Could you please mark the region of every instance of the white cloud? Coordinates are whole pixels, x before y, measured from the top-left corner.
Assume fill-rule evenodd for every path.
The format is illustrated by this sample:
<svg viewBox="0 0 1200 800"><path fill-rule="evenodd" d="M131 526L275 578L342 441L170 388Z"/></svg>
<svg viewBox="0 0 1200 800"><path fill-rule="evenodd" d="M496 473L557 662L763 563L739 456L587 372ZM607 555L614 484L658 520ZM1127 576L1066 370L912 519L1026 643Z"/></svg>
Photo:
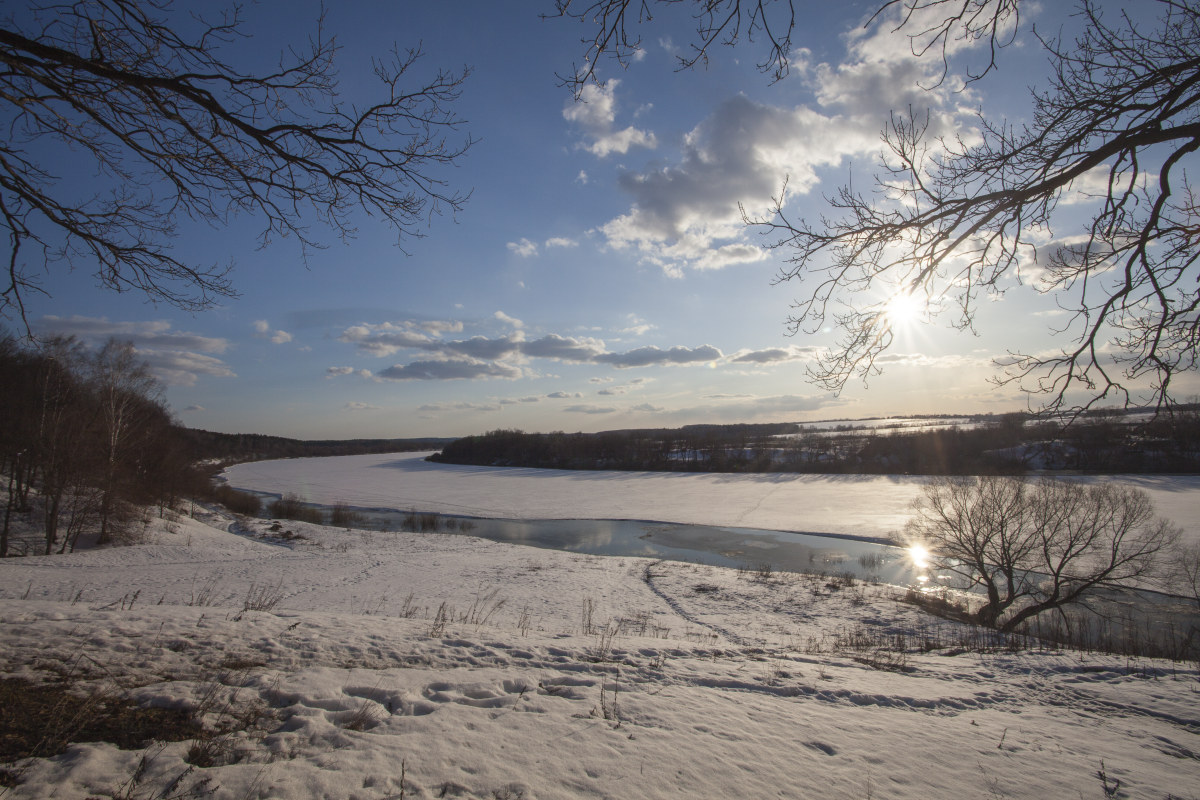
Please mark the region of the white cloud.
<svg viewBox="0 0 1200 800"><path fill-rule="evenodd" d="M788 421L802 414L828 408L846 405L849 401L830 395L807 396L783 395L763 397L729 395L725 396L710 396L714 399L724 397L730 400L676 411L679 415L710 420L724 420L747 421L762 419L774 421Z"/></svg>
<svg viewBox="0 0 1200 800"><path fill-rule="evenodd" d="M620 130L615 130L616 108L614 92L620 81L610 80L603 84L586 84L578 100L568 101L562 112L565 119L580 128L590 141L580 143L579 147L601 158L613 153L626 154L631 147L643 147L651 149L657 147L657 139L653 133L630 126Z"/></svg>
<svg viewBox="0 0 1200 800"><path fill-rule="evenodd" d="M769 364L802 360L812 360L818 357L824 352L822 348L812 347L789 346L784 348L770 348L759 350L742 350L730 356L729 361L736 364Z"/></svg>
<svg viewBox="0 0 1200 800"><path fill-rule="evenodd" d="M637 336L641 336L658 327L648 323L634 314L631 313L626 315L628 326L618 330L619 333Z"/></svg>
<svg viewBox="0 0 1200 800"><path fill-rule="evenodd" d="M380 378L397 381L420 380L469 380L490 378L515 379L523 376L522 370L504 363L483 361L472 359L449 359L445 360L419 361L404 365L394 365L375 374Z"/></svg>
<svg viewBox="0 0 1200 800"><path fill-rule="evenodd" d="M416 359L407 364L400 363L373 374L365 369L359 373L378 379L417 380L496 378L514 379L531 375L528 365L534 358L572 364L606 365L617 369L696 365L714 367L719 364L766 364L812 357L818 352L812 348L796 347L741 350L729 357L713 345L661 347L650 345L627 350L610 350L604 341L599 338L568 336L551 333L533 339L527 338L524 322L497 310L492 317L515 328L504 336L474 336L463 339L441 339L416 330L412 322L395 322L357 325L347 329L337 338L372 356L390 355L400 351L409 351ZM631 324L624 332L641 335L653 326L630 313L626 318ZM646 383L646 377L627 380L624 386L611 389L604 394L617 394ZM354 367L340 366L327 369L328 377L353 374ZM589 381L596 384L612 383L612 377L591 377ZM583 396L558 393L546 396L556 398Z"/></svg>
<svg viewBox="0 0 1200 800"><path fill-rule="evenodd" d="M340 341L355 344L359 349L372 355L383 357L403 349L424 348L434 345L438 341L435 337L440 330L461 330L461 323L441 323L442 327L435 327L435 323L427 322L404 321L396 323L391 322L358 325L348 328L338 337Z"/></svg>
<svg viewBox="0 0 1200 800"><path fill-rule="evenodd" d="M290 342L293 338L291 334L283 330L279 330L271 331L268 321L264 320L258 320L253 323L255 334L258 338L268 338L272 343L279 344Z"/></svg>
<svg viewBox="0 0 1200 800"><path fill-rule="evenodd" d="M495 412L500 410L501 404L491 403L455 402L453 403L440 403L424 404L418 407L418 411L427 412L473 411Z"/></svg>
<svg viewBox="0 0 1200 800"><path fill-rule="evenodd" d="M586 404L568 406L562 410L566 412L593 415L599 415L616 413L618 409L614 407L605 407Z"/></svg>
<svg viewBox="0 0 1200 800"><path fill-rule="evenodd" d="M607 353L596 356L593 360L598 363L604 363L619 368L641 367L659 365L675 365L714 362L723 357L720 350L710 345L703 345L695 348L678 346L665 350L652 346L643 347L623 353Z"/></svg>
<svg viewBox="0 0 1200 800"><path fill-rule="evenodd" d="M510 316L499 310L494 313L494 318L502 322L507 324L516 329L520 329L524 327L524 323L519 319Z"/></svg>
<svg viewBox="0 0 1200 800"><path fill-rule="evenodd" d="M544 244L546 248L572 248L578 246L578 241L565 237L553 237L546 240Z"/></svg>
<svg viewBox="0 0 1200 800"><path fill-rule="evenodd" d="M372 371L365 369L357 369L347 366L336 366L326 368L326 379L354 374L369 379L374 377Z"/></svg>
<svg viewBox="0 0 1200 800"><path fill-rule="evenodd" d="M762 249L744 241L744 225L739 204L752 214L764 212L787 178L789 193L808 192L816 182L816 168L839 163L843 157L878 148L878 124L869 133L837 117L828 117L805 107L787 109L761 104L739 95L720 104L713 114L685 136L682 157L676 165L623 175L619 184L635 201L630 211L600 227L610 246L638 251L643 261L660 266L667 274L678 275L685 269L720 269L731 265L759 261L767 257Z"/></svg>
<svg viewBox="0 0 1200 800"><path fill-rule="evenodd" d="M552 393L547 394L546 397L550 399L582 399L582 394L578 392L573 392L557 391Z"/></svg>
<svg viewBox="0 0 1200 800"><path fill-rule="evenodd" d="M817 103L788 108L759 103L741 95L727 99L684 137L680 156L672 163L622 175L619 185L633 198L630 210L599 227L611 247L636 253L642 262L660 267L668 276L682 277L687 270L717 269L764 260L766 254L746 238L741 208L752 216L769 215L773 200L786 188L785 200L814 190L820 169L838 165L850 158L874 156L880 152L879 131L884 127L889 109L911 109L919 116L930 110L929 136L962 135L969 141L973 134L962 122L970 114L968 93L952 94L949 84L933 87L941 68L940 58L918 59L911 54L907 35L879 22L871 36L851 36L845 62L835 65L823 64L800 73L812 82Z"/></svg>
<svg viewBox="0 0 1200 800"><path fill-rule="evenodd" d="M519 256L524 257L531 257L538 254L538 245L526 238L522 238L517 242L510 242L506 245L509 250Z"/></svg>

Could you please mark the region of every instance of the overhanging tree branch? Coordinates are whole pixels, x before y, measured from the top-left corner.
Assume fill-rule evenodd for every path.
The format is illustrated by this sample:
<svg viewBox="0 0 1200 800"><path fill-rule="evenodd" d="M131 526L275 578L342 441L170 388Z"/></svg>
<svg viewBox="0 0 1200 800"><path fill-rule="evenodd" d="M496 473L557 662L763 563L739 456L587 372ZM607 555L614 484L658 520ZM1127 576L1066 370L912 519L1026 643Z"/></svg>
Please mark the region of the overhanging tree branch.
<svg viewBox="0 0 1200 800"><path fill-rule="evenodd" d="M748 220L776 238L772 245L790 253L778 280L811 280L814 284L796 304L790 322L793 332L817 330L832 317L844 334L838 346L811 374L819 384L839 391L849 379L877 374L878 359L893 341L889 322L880 305L864 305L854 296L878 284L927 296L932 313L955 308L954 326L971 328L980 295L1000 294L1035 273L1039 290L1053 293L1071 319L1056 335L1070 341L1056 353L1010 353L997 382L1017 385L1039 399L1042 409L1080 411L1105 398L1163 406L1172 404L1171 380L1196 366L1200 217L1185 173L1200 145L1200 13L1197 3L1165 0L1158 30L1147 33L1125 18L1115 27L1105 22L1096 3L1086 0L1081 13L1087 29L1074 46L1044 41L1056 69L1048 90L1034 94L1033 122L1019 130L981 118L982 142L969 144L928 137L928 120L911 115L893 118L885 133L887 156L873 192L862 194L847 186L828 200L834 212L814 222L789 220L780 195L773 216ZM1081 237L1060 238L1047 255L1039 252L1055 241L1061 203L1066 199L1090 201L1094 212Z"/></svg>
<svg viewBox="0 0 1200 800"><path fill-rule="evenodd" d="M469 71L443 71L418 80L419 48L374 63L383 97L363 109L340 101L333 69L336 44L319 30L306 51L287 53L273 71L244 73L222 59L221 47L243 37L236 9L214 20L183 20L165 0L96 0L64 4L39 4L0 20L0 218L9 233L8 277L0 291L0 313L25 315L23 297L38 288L37 274L58 268L91 265L100 283L118 291L135 290L184 309L198 309L234 292L226 266L196 264L174 254L170 242L184 219L222 225L241 213L261 220L263 245L280 236L296 237L305 252L321 243L311 231L314 222L345 238L354 234L353 214L359 209L393 227L399 239L420 235L429 215L459 210L468 195L448 188L441 171L457 162L472 144L451 108ZM81 153L98 167L102 187L88 196L46 168L55 146Z"/></svg>

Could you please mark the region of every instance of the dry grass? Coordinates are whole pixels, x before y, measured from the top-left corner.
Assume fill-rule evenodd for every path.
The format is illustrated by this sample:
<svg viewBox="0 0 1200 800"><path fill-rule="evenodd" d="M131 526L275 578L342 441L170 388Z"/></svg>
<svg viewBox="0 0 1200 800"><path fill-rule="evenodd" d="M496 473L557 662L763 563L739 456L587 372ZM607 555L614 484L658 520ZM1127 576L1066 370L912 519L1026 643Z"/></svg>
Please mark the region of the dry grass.
<svg viewBox="0 0 1200 800"><path fill-rule="evenodd" d="M204 736L204 729L188 711L162 708L144 708L115 694L94 690L87 694L79 694L68 681L39 684L20 678L0 678L0 762L9 763L30 757L48 757L63 753L71 743L106 741L124 749L138 749L153 741L179 741ZM7 780L0 778L0 784L11 785Z"/></svg>

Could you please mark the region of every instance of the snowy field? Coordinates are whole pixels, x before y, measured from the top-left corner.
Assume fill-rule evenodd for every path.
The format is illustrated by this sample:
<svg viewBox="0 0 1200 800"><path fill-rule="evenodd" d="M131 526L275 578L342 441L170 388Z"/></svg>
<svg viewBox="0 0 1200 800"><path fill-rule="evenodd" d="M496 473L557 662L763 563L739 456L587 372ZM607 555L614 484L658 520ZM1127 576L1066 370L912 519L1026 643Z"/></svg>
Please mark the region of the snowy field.
<svg viewBox="0 0 1200 800"><path fill-rule="evenodd" d="M5 676L64 682L81 698L62 713L73 714L97 697L197 711L207 730L187 740L121 751L108 743L73 743L60 755L27 759L7 768L3 798L359 798L858 798L957 800L968 798L1196 798L1200 793L1200 676L1195 665L1054 651L989 652L962 638L966 630L897 601L896 588L642 559L584 556L456 536L344 531L291 522L237 521L221 512L154 524L134 547L0 561L0 659ZM766 524L796 481L667 478L660 485L698 497L704 487L751 487L770 502L754 524ZM334 470L315 499L372 503L402 475L420 483L431 473L417 459L408 470L378 468L388 479L348 497ZM463 500L474 512L540 513L509 504L502 492L481 497L461 488L440 496L447 504ZM597 481L560 475L545 483L547 494ZM894 505L902 492L884 479L866 481ZM475 472L455 467L449 474L469 486ZM684 509L675 494L663 509Z"/></svg>
<svg viewBox="0 0 1200 800"><path fill-rule="evenodd" d="M234 465L225 474L231 486L273 493L296 492L303 500L328 505L342 501L354 506L426 511L506 519L627 519L883 538L901 530L924 483L922 478L899 476L685 473L547 470L449 465L424 461L427 452L267 461ZM1112 478L1148 491L1159 513L1178 524L1189 538L1200 542L1200 476L1130 476Z"/></svg>

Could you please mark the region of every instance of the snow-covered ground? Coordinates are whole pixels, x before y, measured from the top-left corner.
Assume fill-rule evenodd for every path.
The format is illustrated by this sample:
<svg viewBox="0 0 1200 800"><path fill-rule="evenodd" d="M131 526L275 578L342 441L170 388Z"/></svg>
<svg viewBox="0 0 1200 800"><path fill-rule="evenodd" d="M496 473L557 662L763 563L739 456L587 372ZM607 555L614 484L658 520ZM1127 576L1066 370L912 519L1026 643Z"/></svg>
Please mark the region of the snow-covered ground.
<svg viewBox="0 0 1200 800"><path fill-rule="evenodd" d="M958 640L963 630L897 601L895 588L641 559L585 556L442 534L365 533L288 522L238 521L216 511L174 521L134 547L0 561L0 670L44 682L63 675L81 693L109 692L150 706L200 708L207 725L228 731L212 738L123 751L107 743L74 743L61 755L27 760L10 769L21 782L0 792L3 798L433 798L920 798L1193 798L1200 794L1200 677L1196 665L1051 651L983 652ZM663 477L664 508L681 510L680 494L751 486L771 509L793 480ZM319 499L370 504L400 476L419 482L427 472L377 467L388 478L354 496L310 470ZM465 502L474 514L515 508L497 493ZM571 475L544 482L546 493L572 492ZM448 505L471 494L465 488L441 497ZM412 504L429 507L416 489L405 487ZM452 472L468 486L472 470ZM833 491L851 480L820 483Z"/></svg>
<svg viewBox="0 0 1200 800"><path fill-rule="evenodd" d="M689 473L546 470L450 465L424 461L427 452L266 461L234 465L225 474L231 486L274 493L295 492L304 500L329 505L339 501L362 507L406 509L495 518L526 519L629 519L883 538L900 531L925 483L923 478L903 476ZM1183 528L1188 538L1200 542L1200 476L1129 475L1085 480L1117 480L1140 487L1151 496L1158 512Z"/></svg>

